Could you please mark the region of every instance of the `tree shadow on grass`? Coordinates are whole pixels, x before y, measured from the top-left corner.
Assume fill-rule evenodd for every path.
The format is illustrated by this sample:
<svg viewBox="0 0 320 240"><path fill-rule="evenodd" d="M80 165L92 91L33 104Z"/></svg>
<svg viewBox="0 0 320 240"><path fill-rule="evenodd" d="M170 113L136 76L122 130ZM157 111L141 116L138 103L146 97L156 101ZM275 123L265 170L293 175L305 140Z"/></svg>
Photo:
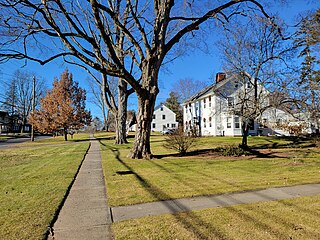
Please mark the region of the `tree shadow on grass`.
<svg viewBox="0 0 320 240"><path fill-rule="evenodd" d="M263 232L266 232L276 238L286 239L290 239L289 235L286 231L282 231L282 226L290 230L299 230L299 224L294 220L288 220L278 214L273 214L272 212L259 208L259 211L254 209L251 205L245 205L240 209L234 206L230 206L225 209L231 213L231 214L237 216L246 222L251 223ZM185 212L181 214L174 214L172 215L178 222L182 224L184 228L195 235L199 239L211 239L215 237L219 239L229 239L229 236L220 229L212 224L214 223L209 223L200 218L196 213L190 212L190 209L186 206L177 201L173 200L174 205L163 202L171 212ZM125 174L133 174L144 188L154 197L159 200L172 199L169 195L159 188L153 185L146 179L140 175L130 166L120 158L120 152L116 149L101 143L103 145L108 149L112 151L115 157L126 169ZM279 203L287 207L291 207L299 211L307 212L310 214L315 214L309 210L291 203L279 201ZM171 170L159 164L155 161L149 161L153 164L167 173L174 174ZM265 199L270 201L274 200L274 198L259 192L255 194ZM190 183L178 177L173 177L178 181L182 181L186 184L190 184ZM273 221L280 227L276 228L267 222ZM317 233L308 231L308 234L315 237L318 237ZM221 200L214 200L224 206L225 202ZM220 178L219 181L232 185L235 185L221 179ZM178 164L167 161L173 164L179 165ZM237 199L238 204L242 204ZM232 196L230 196L230 197L232 201ZM316 213L318 217L320 215Z"/></svg>
<svg viewBox="0 0 320 240"><path fill-rule="evenodd" d="M168 157L195 157L204 156L211 157L209 156L220 157L240 157L238 156L225 156L221 154L217 148L211 148L209 149L202 149L190 151L183 155L179 154L180 153L161 154L157 154L153 155L153 158L158 159L160 159ZM260 158L285 158L280 156L274 156L272 152L266 153L262 152L257 149L252 148L248 148L247 150L246 148L247 154L242 156L248 156Z"/></svg>
<svg viewBox="0 0 320 240"><path fill-rule="evenodd" d="M263 223L261 219L271 220L277 224L277 226L283 226L288 228L291 230L299 230L299 220L301 223L300 217L297 216L297 219L290 219L289 221L282 217L277 214L273 214L269 211L259 207L259 211L254 211L252 206L249 204L245 204L243 207L247 213L250 209L256 217L254 217L234 207L227 207L226 209L232 213L237 215L245 219L245 220L253 222L258 225L258 227L265 231L268 231L269 234L273 235L277 238L282 239L293 239L290 235L285 234L279 230L269 226L265 223ZM279 204L287 208L292 208L291 212L292 211L296 211L297 215L302 212L312 215L320 216L320 214L313 211L311 211L306 208L304 208L292 203L287 203L282 200L277 200L277 204ZM252 194L256 195L265 199L269 201L275 201L275 199L261 192L252 192ZM309 230L309 234L314 236L312 239L318 239L319 235ZM263 216L262 218L259 218L259 214Z"/></svg>
<svg viewBox="0 0 320 240"><path fill-rule="evenodd" d="M189 211L182 216L178 214L173 215L176 220L182 224L187 231L191 232L196 235L198 239L209 239L213 237L213 236L219 239L227 239L227 236L219 229L210 224L207 223L201 219L195 214ZM115 157L127 170L125 170L129 172L134 175L141 185L143 187L153 196L160 201L167 199L171 199L173 198L159 188L151 184L148 180L144 178L140 175L130 166L120 158L120 154L119 150L111 147L101 142L100 142L103 146L112 151ZM188 207L178 202L174 201L175 205L166 204L166 202L163 202L170 211L175 212L180 209L187 211ZM210 235L207 233L210 232Z"/></svg>
<svg viewBox="0 0 320 240"><path fill-rule="evenodd" d="M271 139L266 138L265 140L269 142L269 145L268 143L264 144L257 144L251 147L251 149L265 149L272 148L270 149L290 148L308 148L317 146L315 144L311 142L313 140L312 139L307 137L303 137L287 136L289 137L284 136L283 137L279 137ZM286 141L286 143L280 143L277 141L282 140Z"/></svg>

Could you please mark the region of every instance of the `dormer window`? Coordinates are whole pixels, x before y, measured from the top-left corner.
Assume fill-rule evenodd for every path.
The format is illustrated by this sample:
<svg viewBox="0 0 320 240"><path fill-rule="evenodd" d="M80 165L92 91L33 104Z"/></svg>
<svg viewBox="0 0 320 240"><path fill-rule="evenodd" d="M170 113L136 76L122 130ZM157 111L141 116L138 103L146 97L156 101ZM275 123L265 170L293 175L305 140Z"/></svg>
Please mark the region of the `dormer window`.
<svg viewBox="0 0 320 240"><path fill-rule="evenodd" d="M234 105L234 97L228 97L227 100L228 107L233 107Z"/></svg>

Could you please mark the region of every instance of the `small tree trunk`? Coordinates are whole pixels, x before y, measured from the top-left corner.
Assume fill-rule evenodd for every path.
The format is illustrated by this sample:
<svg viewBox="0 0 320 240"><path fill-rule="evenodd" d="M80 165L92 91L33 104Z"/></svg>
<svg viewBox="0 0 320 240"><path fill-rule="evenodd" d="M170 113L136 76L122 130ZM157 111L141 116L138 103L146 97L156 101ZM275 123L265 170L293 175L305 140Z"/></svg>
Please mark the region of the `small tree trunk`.
<svg viewBox="0 0 320 240"><path fill-rule="evenodd" d="M118 109L116 119L116 139L115 143L118 144L122 144L127 143L126 136L126 130L127 110L127 83L122 80L119 80L118 97Z"/></svg>
<svg viewBox="0 0 320 240"><path fill-rule="evenodd" d="M137 126L135 140L134 145L129 157L137 159L151 159L152 156L150 147L150 143L151 125L154 108L157 92L156 93L152 93L143 97L138 96L138 106L139 108L137 118Z"/></svg>
<svg viewBox="0 0 320 240"><path fill-rule="evenodd" d="M103 101L102 103L102 111L104 124L104 128L103 128L106 132L107 130L107 124L108 120L106 114L107 114L106 111L105 105Z"/></svg>
<svg viewBox="0 0 320 240"><path fill-rule="evenodd" d="M67 141L67 131L68 130L64 129L64 140Z"/></svg>
<svg viewBox="0 0 320 240"><path fill-rule="evenodd" d="M241 147L244 148L248 148L248 144L247 139L249 130L247 121L243 121L242 124L242 142Z"/></svg>

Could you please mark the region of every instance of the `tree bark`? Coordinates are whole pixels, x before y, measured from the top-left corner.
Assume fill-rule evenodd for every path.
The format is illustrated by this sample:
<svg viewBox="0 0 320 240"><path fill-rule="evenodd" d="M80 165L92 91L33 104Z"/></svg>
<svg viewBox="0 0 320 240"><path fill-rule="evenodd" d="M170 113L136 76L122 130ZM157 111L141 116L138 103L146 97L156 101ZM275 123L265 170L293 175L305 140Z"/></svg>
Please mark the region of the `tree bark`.
<svg viewBox="0 0 320 240"><path fill-rule="evenodd" d="M67 141L67 131L68 130L64 129L64 140Z"/></svg>
<svg viewBox="0 0 320 240"><path fill-rule="evenodd" d="M108 121L106 114L107 114L106 111L104 102L102 100L102 107L103 121L104 124L103 127L104 125L103 130L106 131L107 131L107 127Z"/></svg>
<svg viewBox="0 0 320 240"><path fill-rule="evenodd" d="M245 149L248 148L248 144L247 140L249 129L247 121L243 121L242 124L242 142L241 147Z"/></svg>
<svg viewBox="0 0 320 240"><path fill-rule="evenodd" d="M128 97L127 92L127 83L119 78L118 97L118 109L116 119L116 139L115 143L118 144L122 144L127 143L126 134L126 130L127 110L127 101Z"/></svg>
<svg viewBox="0 0 320 240"><path fill-rule="evenodd" d="M129 156L130 158L139 159L151 159L152 157L150 145L151 125L155 102L158 91L149 94L145 94L145 96L138 96L138 104L139 108L137 116L137 126L135 140L133 148Z"/></svg>

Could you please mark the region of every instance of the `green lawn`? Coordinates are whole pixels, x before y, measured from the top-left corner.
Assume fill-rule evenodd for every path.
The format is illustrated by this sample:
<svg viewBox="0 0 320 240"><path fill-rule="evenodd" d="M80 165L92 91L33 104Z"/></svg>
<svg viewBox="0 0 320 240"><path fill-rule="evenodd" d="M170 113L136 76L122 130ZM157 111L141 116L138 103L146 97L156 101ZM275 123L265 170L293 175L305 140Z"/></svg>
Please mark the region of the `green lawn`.
<svg viewBox="0 0 320 240"><path fill-rule="evenodd" d="M103 164L107 186L109 205L117 206L185 197L215 194L307 183L320 183L320 149L313 147L312 141L304 140L283 139L267 137L249 137L249 144L254 150L256 155L233 157L225 157L211 150L220 146L237 145L241 142L240 138L217 137L199 138L196 145L187 157L178 157L176 153L163 147L164 136L154 135L151 142L153 153L156 157L151 160L133 160L126 157L131 148L133 140L128 144L120 146L114 145L112 140L101 140ZM182 239L269 239L320 239L320 196L313 196L281 201L276 201L203 210L141 218L116 223L112 226L116 239Z"/></svg>
<svg viewBox="0 0 320 240"><path fill-rule="evenodd" d="M185 157L178 157L169 149L163 147L163 136L152 136L152 143L153 154L157 157L151 160L133 160L126 157L132 147L131 143L122 146L114 145L112 140L101 140L102 146L103 165L106 179L109 202L110 206L117 206L185 197L225 193L281 186L320 182L320 149L307 147L311 142L304 142L296 143L292 149L288 146L293 146L291 140L286 140L264 137L251 137L248 142L254 147L264 147L261 151L261 156L228 157L206 154L196 154ZM240 138L232 138L213 137L197 139L198 143L194 150L212 149L219 146L239 143ZM270 148L276 145L280 148Z"/></svg>
<svg viewBox="0 0 320 240"><path fill-rule="evenodd" d="M144 239L148 240L157 239L176 240L209 239L258 240L272 240L282 240L295 239L302 240L306 239L311 240L315 240L320 239L320 194L319 196L298 198L290 200L269 202L203 210L176 214L170 214L124 221L113 224L113 229L117 240Z"/></svg>
<svg viewBox="0 0 320 240"><path fill-rule="evenodd" d="M41 146L39 142L35 143L21 144L23 148L0 149L0 187L1 191L0 204L0 239L42 239L58 208L84 157L89 145L89 141L82 141L70 144L64 144L64 141L57 141L57 139L53 142L57 145L51 146ZM84 140L85 136L79 137ZM44 142L53 143L48 140Z"/></svg>

